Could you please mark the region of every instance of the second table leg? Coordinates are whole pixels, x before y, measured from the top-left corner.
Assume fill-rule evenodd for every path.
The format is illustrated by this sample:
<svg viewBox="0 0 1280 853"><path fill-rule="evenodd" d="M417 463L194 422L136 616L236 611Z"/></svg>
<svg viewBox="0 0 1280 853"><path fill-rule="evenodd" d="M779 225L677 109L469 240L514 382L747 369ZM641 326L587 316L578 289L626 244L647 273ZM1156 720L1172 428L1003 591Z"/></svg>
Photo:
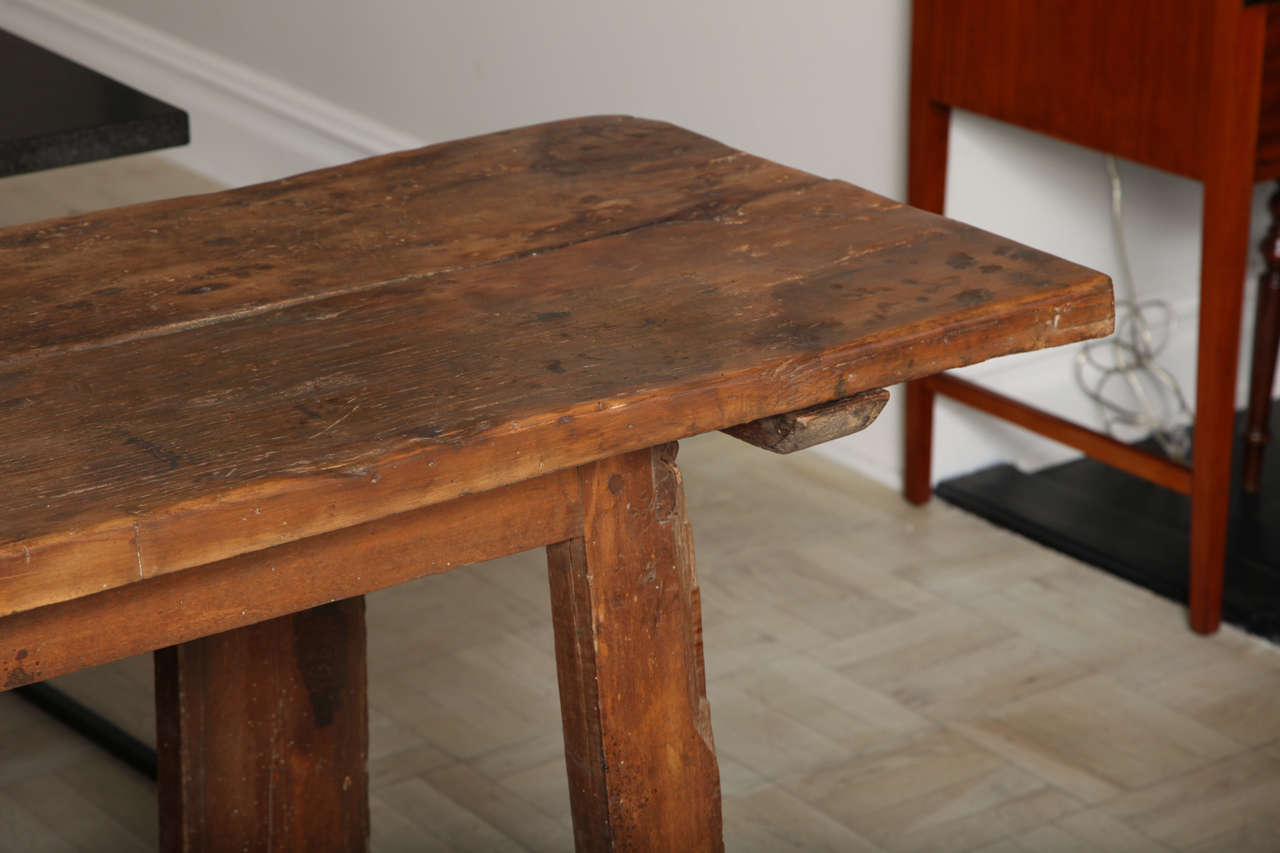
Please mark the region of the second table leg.
<svg viewBox="0 0 1280 853"><path fill-rule="evenodd" d="M579 468L584 536L548 547L557 665L576 846L579 851L723 851L719 779L705 689L699 597L681 479L674 462L675 444L607 459Z"/></svg>
<svg viewBox="0 0 1280 853"><path fill-rule="evenodd" d="M360 851L368 848L369 826L367 763L368 743L364 598L355 597L156 651L157 731L162 851Z"/></svg>

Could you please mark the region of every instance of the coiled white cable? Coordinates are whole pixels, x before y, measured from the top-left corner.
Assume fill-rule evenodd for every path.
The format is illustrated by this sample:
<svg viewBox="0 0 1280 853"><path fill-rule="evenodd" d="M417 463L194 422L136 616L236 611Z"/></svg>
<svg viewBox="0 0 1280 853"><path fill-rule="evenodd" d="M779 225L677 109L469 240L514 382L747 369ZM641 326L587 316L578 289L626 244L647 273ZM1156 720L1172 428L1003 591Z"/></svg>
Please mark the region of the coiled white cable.
<svg viewBox="0 0 1280 853"><path fill-rule="evenodd" d="M1117 288L1115 333L1110 337L1084 345L1074 359L1077 384L1097 407L1106 433L1124 441L1134 437L1118 434L1120 427L1151 435L1168 457L1185 463L1191 455L1191 426L1194 415L1175 376L1155 362L1171 340L1177 322L1170 305L1162 300L1138 300L1130 262L1123 220L1123 187L1114 156L1104 157L1111 188L1111 224L1120 266L1113 278Z"/></svg>

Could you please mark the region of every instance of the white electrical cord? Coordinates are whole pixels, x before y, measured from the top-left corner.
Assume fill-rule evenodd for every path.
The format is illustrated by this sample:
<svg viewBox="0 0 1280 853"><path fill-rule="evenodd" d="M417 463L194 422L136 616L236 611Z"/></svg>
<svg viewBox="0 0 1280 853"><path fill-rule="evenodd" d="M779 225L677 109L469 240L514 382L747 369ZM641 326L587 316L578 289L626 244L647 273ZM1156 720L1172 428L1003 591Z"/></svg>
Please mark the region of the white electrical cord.
<svg viewBox="0 0 1280 853"><path fill-rule="evenodd" d="M1097 405L1106 433L1125 441L1134 437L1119 435L1117 429L1125 427L1151 436L1171 459L1188 462L1191 449L1190 427L1194 417L1176 377L1155 362L1169 343L1177 321L1168 303L1161 300L1137 300L1123 222L1123 187L1114 156L1104 157L1111 188L1111 223L1120 266L1114 279L1117 288L1115 333L1111 337L1084 345L1075 358L1076 380L1082 390Z"/></svg>

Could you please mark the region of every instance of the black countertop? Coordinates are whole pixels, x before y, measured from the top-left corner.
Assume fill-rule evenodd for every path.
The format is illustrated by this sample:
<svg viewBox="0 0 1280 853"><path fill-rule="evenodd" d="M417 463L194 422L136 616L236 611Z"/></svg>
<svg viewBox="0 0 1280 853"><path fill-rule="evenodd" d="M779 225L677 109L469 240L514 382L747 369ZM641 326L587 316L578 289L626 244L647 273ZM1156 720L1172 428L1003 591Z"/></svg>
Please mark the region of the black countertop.
<svg viewBox="0 0 1280 853"><path fill-rule="evenodd" d="M190 140L187 113L0 29L0 177L185 144Z"/></svg>

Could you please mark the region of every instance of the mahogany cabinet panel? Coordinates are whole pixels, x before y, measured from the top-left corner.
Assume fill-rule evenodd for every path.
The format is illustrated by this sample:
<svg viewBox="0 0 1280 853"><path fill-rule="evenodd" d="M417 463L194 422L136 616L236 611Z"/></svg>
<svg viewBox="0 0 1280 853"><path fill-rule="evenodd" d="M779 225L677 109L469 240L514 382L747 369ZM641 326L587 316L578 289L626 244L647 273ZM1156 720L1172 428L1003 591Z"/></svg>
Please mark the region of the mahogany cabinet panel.
<svg viewBox="0 0 1280 853"><path fill-rule="evenodd" d="M930 97L944 104L977 112L1065 140L1100 149L1194 178L1199 175L1210 48L1210 3L1198 0L925 0L917 0L917 50L926 50L925 70Z"/></svg>

